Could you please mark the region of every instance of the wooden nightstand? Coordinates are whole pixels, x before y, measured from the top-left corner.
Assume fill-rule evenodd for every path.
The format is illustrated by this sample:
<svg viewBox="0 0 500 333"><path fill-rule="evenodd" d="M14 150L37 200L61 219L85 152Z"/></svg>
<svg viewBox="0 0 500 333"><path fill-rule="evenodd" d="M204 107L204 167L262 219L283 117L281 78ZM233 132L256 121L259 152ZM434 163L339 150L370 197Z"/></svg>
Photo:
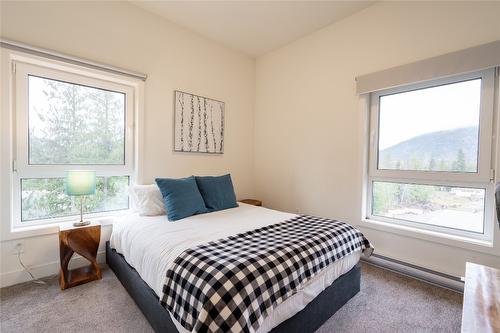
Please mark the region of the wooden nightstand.
<svg viewBox="0 0 500 333"><path fill-rule="evenodd" d="M244 199L239 202L245 203L251 205L258 206L262 206L262 202L261 200L251 199Z"/></svg>
<svg viewBox="0 0 500 333"><path fill-rule="evenodd" d="M101 227L99 224L91 224L87 226L79 227L75 227L71 224L60 226L59 233L60 261L60 286L62 290L92 281L101 279L101 272L96 259L100 241ZM78 268L72 270L68 270L68 265L70 260L75 252L90 261L90 265Z"/></svg>

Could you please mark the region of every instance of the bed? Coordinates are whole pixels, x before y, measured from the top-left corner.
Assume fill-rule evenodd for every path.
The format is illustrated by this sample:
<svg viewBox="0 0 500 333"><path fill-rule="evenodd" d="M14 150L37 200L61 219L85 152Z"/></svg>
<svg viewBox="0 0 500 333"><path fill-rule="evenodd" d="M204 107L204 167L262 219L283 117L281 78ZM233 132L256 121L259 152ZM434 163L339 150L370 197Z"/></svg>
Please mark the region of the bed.
<svg viewBox="0 0 500 333"><path fill-rule="evenodd" d="M114 226L110 241L106 245L106 255L107 263L135 301L156 332L175 332L184 333L189 331L160 303L165 291L165 278L175 264L176 260L189 249L208 243L261 228L272 227L281 222L296 218L297 215L239 203L239 207L206 214L196 215L170 224L163 215L149 217L132 214L122 217ZM276 306L261 321L256 329L249 329L258 333L273 332L313 332L360 290L360 269L358 263L363 250L356 250L335 261L319 271L312 277L300 285L294 293Z"/></svg>

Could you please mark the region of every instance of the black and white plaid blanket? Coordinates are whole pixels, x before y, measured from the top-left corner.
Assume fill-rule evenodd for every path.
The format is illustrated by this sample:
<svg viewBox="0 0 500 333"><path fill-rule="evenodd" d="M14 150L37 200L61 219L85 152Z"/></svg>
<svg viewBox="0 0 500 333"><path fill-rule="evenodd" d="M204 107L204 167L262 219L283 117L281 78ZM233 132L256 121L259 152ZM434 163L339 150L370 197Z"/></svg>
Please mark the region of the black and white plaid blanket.
<svg viewBox="0 0 500 333"><path fill-rule="evenodd" d="M161 302L181 325L189 331L200 332L254 332L273 309L296 292L301 285L331 263L357 250L362 250L371 254L373 248L363 234L351 225L337 221L309 216L299 216L292 219L191 248L185 251L175 260L172 268L168 270Z"/></svg>

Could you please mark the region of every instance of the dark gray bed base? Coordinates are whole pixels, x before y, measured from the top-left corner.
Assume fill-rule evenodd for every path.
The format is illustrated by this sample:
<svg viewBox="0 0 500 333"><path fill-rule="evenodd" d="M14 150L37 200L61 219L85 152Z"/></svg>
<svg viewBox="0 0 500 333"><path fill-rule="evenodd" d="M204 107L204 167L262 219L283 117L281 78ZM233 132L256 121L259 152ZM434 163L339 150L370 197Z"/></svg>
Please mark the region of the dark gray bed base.
<svg viewBox="0 0 500 333"><path fill-rule="evenodd" d="M302 310L294 316L285 321L271 331L271 333L302 333L313 332L317 329L350 299L358 293L360 289L360 266L358 264L347 273L338 278L332 285L327 288ZM106 259L107 263L143 313L155 331L158 332L179 333L178 332L167 310L160 305L158 298L154 292L140 277L136 270L128 264L122 255L118 254L115 250L110 248L109 242L106 242Z"/></svg>

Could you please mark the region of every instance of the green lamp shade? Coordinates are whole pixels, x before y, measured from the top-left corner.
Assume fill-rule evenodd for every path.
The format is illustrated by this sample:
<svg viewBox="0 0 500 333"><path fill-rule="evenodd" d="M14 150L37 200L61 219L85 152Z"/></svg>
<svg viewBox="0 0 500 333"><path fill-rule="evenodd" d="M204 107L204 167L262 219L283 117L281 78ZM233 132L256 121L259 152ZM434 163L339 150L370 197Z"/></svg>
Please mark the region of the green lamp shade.
<svg viewBox="0 0 500 333"><path fill-rule="evenodd" d="M95 193L96 187L96 178L95 171L79 170L67 171L66 184L66 194L72 196L76 196L91 195Z"/></svg>

